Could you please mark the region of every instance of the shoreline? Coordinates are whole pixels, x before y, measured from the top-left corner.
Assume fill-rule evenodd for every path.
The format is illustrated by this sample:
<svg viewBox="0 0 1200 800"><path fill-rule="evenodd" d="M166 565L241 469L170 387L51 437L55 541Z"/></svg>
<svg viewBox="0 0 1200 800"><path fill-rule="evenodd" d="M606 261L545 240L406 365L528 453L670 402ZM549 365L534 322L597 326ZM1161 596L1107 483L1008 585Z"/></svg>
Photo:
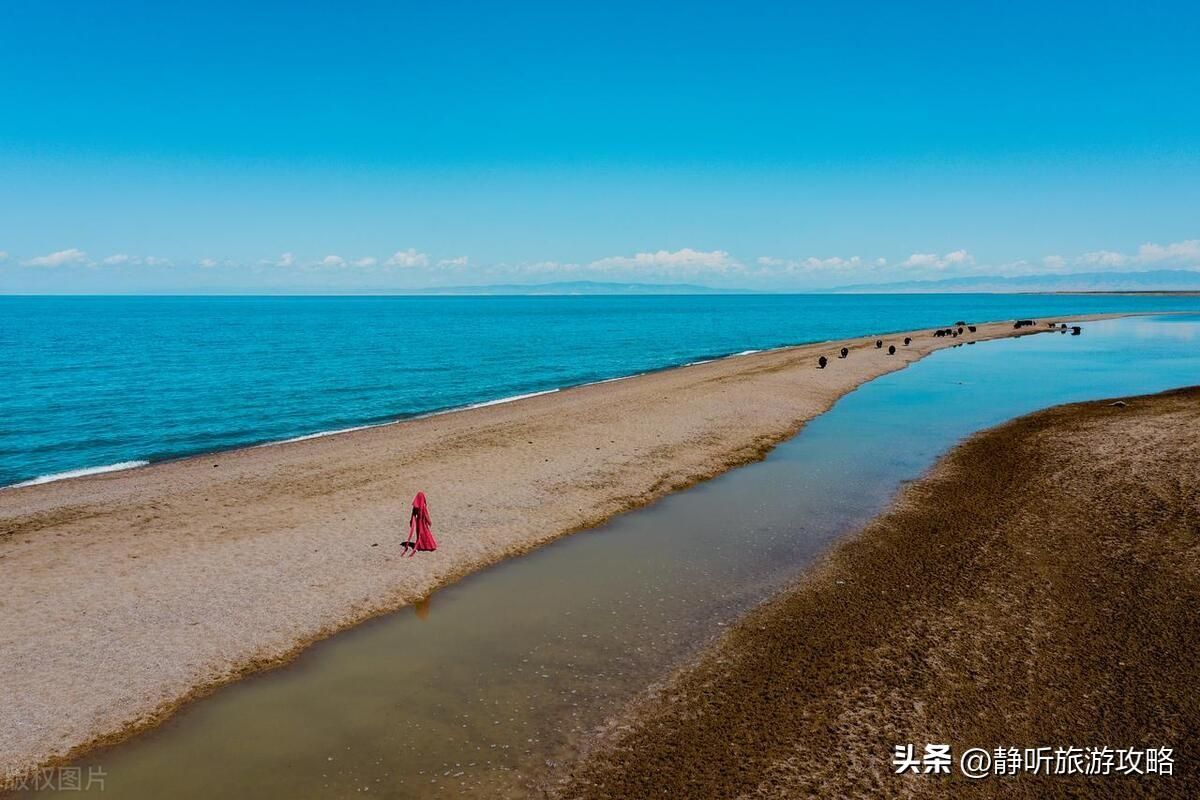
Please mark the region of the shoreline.
<svg viewBox="0 0 1200 800"><path fill-rule="evenodd" d="M1194 796L1200 785L1195 767L1200 705L1192 688L1200 678L1193 654L1200 644L1193 611L1200 600L1200 570L1195 533L1200 522L1200 385L1153 394L1066 404L1031 413L969 437L940 459L935 469L905 489L889 510L843 540L788 587L752 611L596 734L582 760L544 789L550 796L576 800L665 794L676 798L852 796L942 797L956 792L975 797L1035 797L1124 793ZM955 758L969 747L1165 747L1174 750L1173 775L1028 775L967 779L954 763L949 776L897 775L892 767L893 745L949 742Z"/></svg>
<svg viewBox="0 0 1200 800"><path fill-rule="evenodd" d="M180 454L154 460L133 459L101 465L79 467L20 480L14 483L0 485L0 492L48 483L183 461L251 449L263 448L337 435L407 423L433 417L515 402L538 396L587 387L617 382L649 375L763 353L769 353L824 344L832 345L844 340L821 340L816 341L745 350L674 364L670 364L624 375L520 393L499 398L415 413L408 416L392 417L277 439L250 442L235 446ZM1081 315L1060 318L1064 320L1086 321L1141 315L1131 312L1107 314ZM902 336L913 331L897 331L870 334L870 336ZM1181 312L1150 312L1155 315Z"/></svg>
<svg viewBox="0 0 1200 800"><path fill-rule="evenodd" d="M437 416L506 404L544 395L575 389L617 382L657 373L757 354L819 344L823 341L758 349L753 349L676 364L671 364L646 371L518 394L398 417L271 440L258 441L232 447L201 451L153 460L132 459L111 464L81 467L33 477L9 484L0 485L0 492L61 481L211 456L248 449L264 448L411 422Z"/></svg>
<svg viewBox="0 0 1200 800"><path fill-rule="evenodd" d="M944 347L965 343L916 331L913 344L891 357L873 347L875 335L737 355L356 430L194 456L133 469L9 489L0 494L0 557L15 580L0 620L0 668L11 682L15 702L0 713L0 774L12 775L69 759L156 725L182 705L246 674L285 664L313 642L417 600L465 575L583 529L760 457L857 386ZM399 562L400 527L409 498L419 488L428 490L441 550ZM1013 330L1010 322L980 325L976 341L1049 332L1045 327ZM843 344L853 350L848 360L837 360L835 350ZM830 368L816 370L816 356L830 355ZM1087 321L1125 314L1060 318L1064 321ZM878 337L900 345L901 333Z"/></svg>

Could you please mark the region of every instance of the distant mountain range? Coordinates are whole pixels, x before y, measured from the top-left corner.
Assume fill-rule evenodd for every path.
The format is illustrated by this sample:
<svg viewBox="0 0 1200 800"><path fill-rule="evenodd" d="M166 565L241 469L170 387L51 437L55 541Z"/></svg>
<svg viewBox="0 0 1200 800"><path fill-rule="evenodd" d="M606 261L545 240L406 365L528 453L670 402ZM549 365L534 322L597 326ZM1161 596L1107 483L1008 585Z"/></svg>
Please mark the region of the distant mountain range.
<svg viewBox="0 0 1200 800"><path fill-rule="evenodd" d="M1021 293L1076 292L1161 292L1200 291L1200 270L1177 269L1136 272L1108 272L1034 275L1014 277L980 276L849 285L827 289L807 290L812 293ZM539 284L504 284L439 287L420 290L415 293L425 295L553 296L576 295L669 295L756 294L753 290L717 288L691 284L656 284L629 282L568 281Z"/></svg>
<svg viewBox="0 0 1200 800"><path fill-rule="evenodd" d="M824 291L836 293L956 293L976 292L985 293L1061 292L1131 292L1200 291L1200 270L1179 269L1136 272L1110 272L1036 275L1013 277L983 276L843 286Z"/></svg>
<svg viewBox="0 0 1200 800"><path fill-rule="evenodd" d="M624 295L649 294L714 294L747 293L739 290L727 290L691 284L657 284L578 281L538 284L510 284L440 287L421 290L419 294L432 295Z"/></svg>

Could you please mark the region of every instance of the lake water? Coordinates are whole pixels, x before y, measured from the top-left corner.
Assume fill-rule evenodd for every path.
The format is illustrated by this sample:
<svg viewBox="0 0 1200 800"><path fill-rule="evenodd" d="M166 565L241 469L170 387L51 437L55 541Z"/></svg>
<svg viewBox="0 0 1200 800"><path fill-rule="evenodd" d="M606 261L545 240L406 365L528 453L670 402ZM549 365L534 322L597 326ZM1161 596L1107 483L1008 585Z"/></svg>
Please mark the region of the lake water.
<svg viewBox="0 0 1200 800"><path fill-rule="evenodd" d="M356 297L346 298L0 297L0 486L65 473L141 463L363 425L662 368L748 350L875 333L946 325L958 319L977 321L1104 311L1200 310L1200 298L1151 296L988 295L791 295L631 297Z"/></svg>
<svg viewBox="0 0 1200 800"><path fill-rule="evenodd" d="M436 593L427 604L382 617L316 645L288 667L231 685L183 710L161 727L80 763L104 771L105 798L339 798L361 795L392 798L523 797L573 754L585 736L678 666L748 608L791 582L833 541L880 512L905 482L917 478L962 437L1015 416L1064 402L1157 391L1200 382L1200 315L1090 322L1080 337L1052 333L943 350L853 391L765 459L480 573Z"/></svg>

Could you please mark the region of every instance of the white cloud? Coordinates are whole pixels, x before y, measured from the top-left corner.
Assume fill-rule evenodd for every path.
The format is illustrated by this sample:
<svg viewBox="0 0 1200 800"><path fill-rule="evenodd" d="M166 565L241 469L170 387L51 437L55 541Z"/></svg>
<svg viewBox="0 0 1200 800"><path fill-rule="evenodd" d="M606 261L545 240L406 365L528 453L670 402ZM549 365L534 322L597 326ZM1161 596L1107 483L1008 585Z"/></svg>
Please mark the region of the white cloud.
<svg viewBox="0 0 1200 800"><path fill-rule="evenodd" d="M324 269L364 282L393 268L420 270L420 279L455 281L483 279L514 280L531 276L547 280L593 279L701 283L724 286L775 288L847 284L865 280L942 277L953 275L1015 275L1179 268L1200 269L1200 238L1167 243L1147 242L1125 251L1099 249L1073 255L1048 255L1008 261L979 263L966 248L947 252L916 252L899 259L852 256L814 256L793 258L764 255L744 262L727 251L689 248L651 250L581 262L547 260L517 263L475 262L467 256L437 258L414 248L402 249L385 259L329 255L314 261L288 252L258 263L268 266L302 269L305 273ZM93 260L82 249L72 248L25 259L0 250L0 262L16 258L15 263L39 267L109 267L115 272L142 267L171 267L171 260L119 252ZM255 263L205 257L186 262L193 268L231 268ZM446 271L441 273L429 269L435 266Z"/></svg>
<svg viewBox="0 0 1200 800"><path fill-rule="evenodd" d="M171 266L172 262L166 259L151 256L143 257L131 256L123 253L113 255L102 259L100 263L107 266L119 266L124 265L137 266L142 265L154 267L157 266Z"/></svg>
<svg viewBox="0 0 1200 800"><path fill-rule="evenodd" d="M648 269L665 272L678 271L691 273L701 271L726 272L741 265L724 250L698 251L687 247L676 251L641 252L631 256L608 257L591 262L590 268L603 271L613 269Z"/></svg>
<svg viewBox="0 0 1200 800"><path fill-rule="evenodd" d="M296 264L296 260L294 254L290 252L286 252L281 254L279 258L275 260L267 259L260 260L260 264L268 266L291 267Z"/></svg>
<svg viewBox="0 0 1200 800"><path fill-rule="evenodd" d="M1035 274L1039 272L1035 265L1024 259L1018 259L1018 260L1007 262L994 266L989 266L983 269L988 274L1010 277L1014 277Z"/></svg>
<svg viewBox="0 0 1200 800"><path fill-rule="evenodd" d="M971 265L975 260L966 249L960 249L940 256L935 253L913 253L899 265L902 267L920 269L939 270L951 267L959 267Z"/></svg>
<svg viewBox="0 0 1200 800"><path fill-rule="evenodd" d="M403 251L397 251L384 263L388 266L396 266L409 268L418 267L425 267L429 265L429 255L416 251L413 247Z"/></svg>
<svg viewBox="0 0 1200 800"><path fill-rule="evenodd" d="M829 257L825 258L809 257L802 259L783 259L769 256L756 258L756 263L766 268L765 273L797 273L838 272L863 268L871 266L859 256L843 257ZM881 266L886 263L886 259L877 259L872 265Z"/></svg>
<svg viewBox="0 0 1200 800"><path fill-rule="evenodd" d="M914 253L900 264L904 267L916 267L920 268L929 267L936 267L939 262L938 254L928 253Z"/></svg>
<svg viewBox="0 0 1200 800"><path fill-rule="evenodd" d="M765 255L756 258L748 265L724 250L701 251L689 247L673 251L664 250L640 252L633 255L602 258L585 264L551 261L542 261L504 267L504 271L543 277L565 277L571 275L604 273L635 280L649 278L668 280L694 279L702 281L718 280L731 285L754 285L824 275L847 277L859 271L870 272L886 267L888 261L882 257L870 260L857 256L812 257L793 259Z"/></svg>
<svg viewBox="0 0 1200 800"><path fill-rule="evenodd" d="M1103 267L1123 266L1129 261L1129 257L1119 252L1102 250L1086 253L1080 256L1076 259L1076 263L1090 266Z"/></svg>
<svg viewBox="0 0 1200 800"><path fill-rule="evenodd" d="M55 252L42 256L35 257L26 261L25 265L54 267L67 265L82 264L87 262L86 252L73 248L69 249Z"/></svg>
<svg viewBox="0 0 1200 800"><path fill-rule="evenodd" d="M360 268L372 267L378 263L376 258L370 257L365 257L357 259L349 259L342 256L332 254L326 256L319 261L309 266L317 268L337 269L350 266Z"/></svg>
<svg viewBox="0 0 1200 800"><path fill-rule="evenodd" d="M744 277L754 275L753 271L724 251L700 251L688 248L675 251L663 250L602 258L585 263L544 260L532 262L489 264L475 267L473 273L475 277L485 276L500 280L513 278L517 276L567 279L571 277L592 276L618 277L633 280L652 278L667 280L676 280L687 277ZM437 266L459 268L472 266L468 256L439 260Z"/></svg>
<svg viewBox="0 0 1200 800"><path fill-rule="evenodd" d="M297 263L294 254L290 252L285 252L280 255L278 259L261 259L258 263L265 266L290 267Z"/></svg>
<svg viewBox="0 0 1200 800"><path fill-rule="evenodd" d="M1141 244L1134 255L1110 250L1101 250L1085 253L1073 260L1072 264L1089 269L1152 267L1200 267L1200 238L1164 244L1150 242Z"/></svg>
<svg viewBox="0 0 1200 800"><path fill-rule="evenodd" d="M808 271L842 271L862 267L863 263L860 257L853 256L849 258L835 257L824 258L810 257L801 262L802 268Z"/></svg>
<svg viewBox="0 0 1200 800"><path fill-rule="evenodd" d="M9 258L9 253L5 251L0 251L0 263L7 261Z"/></svg>
<svg viewBox="0 0 1200 800"><path fill-rule="evenodd" d="M989 274L1010 276L1056 272L1081 272L1111 269L1148 269L1152 267L1200 268L1200 238L1166 244L1144 243L1132 254L1109 250L1098 250L1070 257L1055 254L1032 260L1021 259L1000 263L980 264L966 248L944 253L917 252L896 263L896 267L912 271L945 274ZM853 257L788 259L764 256L754 261L762 269L752 274L756 277L783 277L818 272L863 274L873 270L887 270L889 262L882 257L871 261Z"/></svg>
<svg viewBox="0 0 1200 800"><path fill-rule="evenodd" d="M1139 263L1153 264L1168 263L1177 263L1191 265L1200 265L1200 239L1194 239L1163 245L1152 243L1145 243L1140 246L1136 258Z"/></svg>

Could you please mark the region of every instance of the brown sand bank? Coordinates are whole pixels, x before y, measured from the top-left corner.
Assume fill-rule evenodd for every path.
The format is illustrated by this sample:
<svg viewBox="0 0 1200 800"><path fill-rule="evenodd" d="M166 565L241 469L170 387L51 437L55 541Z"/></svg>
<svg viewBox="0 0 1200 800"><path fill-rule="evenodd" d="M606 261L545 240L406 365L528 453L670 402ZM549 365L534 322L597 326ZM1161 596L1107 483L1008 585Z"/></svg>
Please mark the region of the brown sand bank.
<svg viewBox="0 0 1200 800"><path fill-rule="evenodd" d="M1124 407L1106 401L1053 408L981 433L951 452L928 477L906 489L895 507L838 548L799 585L752 613L579 766L560 796L573 798L1048 797L1200 797L1200 387L1128 400ZM950 743L957 754L969 747L1173 747L1174 777L993 777L974 781L954 775L896 775L891 764L893 744Z"/></svg>
<svg viewBox="0 0 1200 800"><path fill-rule="evenodd" d="M0 774L26 768L154 723L189 696L253 670L279 663L316 638L422 597L441 584L758 457L859 384L961 340L940 339L923 330L894 357L874 348L874 337L845 341L853 351L847 360L834 359L839 342L799 347L714 362L497 405L300 442L226 452L128 471L0 491L0 680ZM440 550L402 561L399 546L412 496L418 489L427 491ZM1030 327L1014 332L1011 322L981 326L975 340L1038 332ZM831 356L829 369L815 369L818 354Z"/></svg>

